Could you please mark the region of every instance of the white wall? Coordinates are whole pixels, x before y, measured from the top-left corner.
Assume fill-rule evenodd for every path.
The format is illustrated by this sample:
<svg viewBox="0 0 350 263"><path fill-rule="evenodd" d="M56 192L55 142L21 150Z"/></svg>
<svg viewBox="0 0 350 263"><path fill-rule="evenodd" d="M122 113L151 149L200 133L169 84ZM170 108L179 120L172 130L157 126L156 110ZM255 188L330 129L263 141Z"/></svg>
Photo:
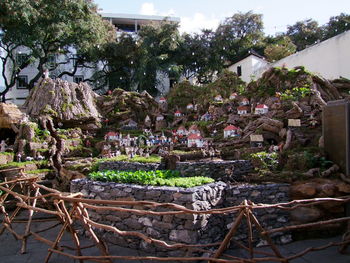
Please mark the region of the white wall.
<svg viewBox="0 0 350 263"><path fill-rule="evenodd" d="M296 66L304 66L307 70L318 74L327 79L335 79L341 77L350 78L350 30L339 35L324 41L280 60L272 64L273 67L279 67L284 66L288 68L292 68Z"/></svg>
<svg viewBox="0 0 350 263"><path fill-rule="evenodd" d="M229 71L237 73L237 67L241 65L242 76L241 74L241 79L247 83L251 81L252 79L256 79L260 77L263 71L262 69L264 69L265 70L268 66L268 62L265 60L258 57L254 55L251 55L232 65L228 68Z"/></svg>

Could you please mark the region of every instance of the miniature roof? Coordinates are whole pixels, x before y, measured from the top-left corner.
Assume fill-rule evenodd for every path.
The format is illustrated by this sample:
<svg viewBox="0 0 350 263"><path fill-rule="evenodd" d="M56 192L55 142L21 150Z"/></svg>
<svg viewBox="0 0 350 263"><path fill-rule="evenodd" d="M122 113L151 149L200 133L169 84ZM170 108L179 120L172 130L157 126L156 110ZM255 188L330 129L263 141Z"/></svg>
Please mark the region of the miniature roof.
<svg viewBox="0 0 350 263"><path fill-rule="evenodd" d="M259 104L255 107L258 109L264 109L262 108L268 109L268 106L264 104Z"/></svg>
<svg viewBox="0 0 350 263"><path fill-rule="evenodd" d="M230 95L232 96L237 96L237 93L235 92Z"/></svg>
<svg viewBox="0 0 350 263"><path fill-rule="evenodd" d="M230 125L228 126L224 129L224 131L237 130L239 129L237 127L233 125Z"/></svg>
<svg viewBox="0 0 350 263"><path fill-rule="evenodd" d="M117 134L118 133L114 132L111 131L107 133L106 136L116 136Z"/></svg>
<svg viewBox="0 0 350 263"><path fill-rule="evenodd" d="M188 107L189 106L194 106L192 105L194 104L190 103L186 106Z"/></svg>
<svg viewBox="0 0 350 263"><path fill-rule="evenodd" d="M161 101L166 101L166 98L164 97L162 97L158 100Z"/></svg>
<svg viewBox="0 0 350 263"><path fill-rule="evenodd" d="M188 136L188 139L193 140L198 139L202 139L202 136L198 134L192 134Z"/></svg>
<svg viewBox="0 0 350 263"><path fill-rule="evenodd" d="M156 118L162 117L160 118L164 118L164 116L160 114L156 116L158 117Z"/></svg>
<svg viewBox="0 0 350 263"><path fill-rule="evenodd" d="M240 106L236 109L239 111L247 110L248 112L249 108L248 106Z"/></svg>
<svg viewBox="0 0 350 263"><path fill-rule="evenodd" d="M181 114L181 111L178 110L174 113L177 114Z"/></svg>
<svg viewBox="0 0 350 263"><path fill-rule="evenodd" d="M242 101L248 101L248 102L250 101L246 98L242 98L241 102Z"/></svg>
<svg viewBox="0 0 350 263"><path fill-rule="evenodd" d="M186 131L186 128L183 126L181 126L176 130L180 131L178 130L182 130Z"/></svg>
<svg viewBox="0 0 350 263"><path fill-rule="evenodd" d="M194 124L190 126L189 130L199 130L199 127L198 129L197 125Z"/></svg>

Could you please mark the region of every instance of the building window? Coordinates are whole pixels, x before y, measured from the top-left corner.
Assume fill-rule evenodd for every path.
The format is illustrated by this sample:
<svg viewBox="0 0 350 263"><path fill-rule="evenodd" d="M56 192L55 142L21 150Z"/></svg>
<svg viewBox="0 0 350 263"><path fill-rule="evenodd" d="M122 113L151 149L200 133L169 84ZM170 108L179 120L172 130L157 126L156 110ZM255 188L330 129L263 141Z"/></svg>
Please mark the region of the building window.
<svg viewBox="0 0 350 263"><path fill-rule="evenodd" d="M73 80L75 83L79 83L84 81L84 76L80 75L75 75L77 76L74 76Z"/></svg>
<svg viewBox="0 0 350 263"><path fill-rule="evenodd" d="M237 66L237 74L238 76L242 76L242 70L241 66Z"/></svg>
<svg viewBox="0 0 350 263"><path fill-rule="evenodd" d="M18 75L17 82L17 89L27 89L28 80L28 76L24 75L20 75L19 77Z"/></svg>
<svg viewBox="0 0 350 263"><path fill-rule="evenodd" d="M16 56L16 62L18 66L20 66L27 62L28 59L28 55L24 53L18 53Z"/></svg>
<svg viewBox="0 0 350 263"><path fill-rule="evenodd" d="M78 56L77 55L73 55L72 58L72 63L75 68L75 66L79 67L83 67L83 65L79 64L78 61Z"/></svg>
<svg viewBox="0 0 350 263"><path fill-rule="evenodd" d="M50 69L55 69L57 65L56 56L55 54L50 54L48 57L47 65L49 68Z"/></svg>

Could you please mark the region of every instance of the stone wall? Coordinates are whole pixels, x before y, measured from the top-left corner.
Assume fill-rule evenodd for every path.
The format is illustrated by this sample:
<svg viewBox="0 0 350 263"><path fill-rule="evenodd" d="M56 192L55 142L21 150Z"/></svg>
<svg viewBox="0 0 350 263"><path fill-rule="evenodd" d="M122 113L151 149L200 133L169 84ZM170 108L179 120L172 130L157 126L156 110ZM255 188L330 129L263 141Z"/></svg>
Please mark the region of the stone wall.
<svg viewBox="0 0 350 263"><path fill-rule="evenodd" d="M213 178L217 180L230 180L241 181L243 180L243 176L252 171L253 167L250 161L242 160L236 160L234 161L217 161L195 162L178 162L176 165L176 170L179 170L183 176L205 176ZM159 170L164 169L164 165L157 163L148 163L126 162L104 162L99 164L99 170L127 170L131 171L142 170Z"/></svg>
<svg viewBox="0 0 350 263"><path fill-rule="evenodd" d="M92 181L85 179L72 180L71 187L71 192L82 192L87 198L115 200L146 200L164 203L172 203L179 204L197 211L227 207L238 205L246 198L258 203L271 203L288 201L288 185L280 184L254 185L245 185L231 186L221 182L190 188L143 186ZM97 213L93 211L89 211L91 218L96 221L112 225L121 230L133 231L139 231L149 236L169 242L180 242L191 244L216 242L222 240L227 231L231 226L236 214L204 215L206 214L196 215L189 214L183 215L154 215L147 216L121 212L110 212L106 211ZM128 237L124 238L108 232L99 232L103 239L115 244L143 250L161 255L181 255L181 251L176 250L165 253L164 249L157 246L150 245L139 239ZM265 228L279 227L288 223L288 216L273 209L267 210L260 209L255 212ZM244 223L237 234L237 239L243 240L248 236ZM275 236L275 241L285 243L290 239L289 234L280 234ZM155 211L170 211L162 208ZM257 237L255 244L262 242Z"/></svg>

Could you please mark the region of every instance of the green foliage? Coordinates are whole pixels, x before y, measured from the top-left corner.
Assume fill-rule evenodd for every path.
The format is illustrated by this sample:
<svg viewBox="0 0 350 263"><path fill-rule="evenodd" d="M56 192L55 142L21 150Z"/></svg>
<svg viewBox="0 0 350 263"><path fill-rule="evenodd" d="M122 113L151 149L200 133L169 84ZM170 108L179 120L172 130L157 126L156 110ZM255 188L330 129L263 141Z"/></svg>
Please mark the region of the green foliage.
<svg viewBox="0 0 350 263"><path fill-rule="evenodd" d="M263 30L263 22L261 14L256 14L251 11L247 11L249 12L243 13L239 12L230 17L226 18L224 22L220 24L215 33L215 41L214 45L216 49L216 52L226 60L234 62L239 60L248 53L249 49L257 49L261 43L264 35Z"/></svg>
<svg viewBox="0 0 350 263"><path fill-rule="evenodd" d="M333 164L333 162L327 159L323 156L313 154L308 151L305 151L304 153L304 157L307 163L309 169L314 168L318 168L325 169L330 168Z"/></svg>
<svg viewBox="0 0 350 263"><path fill-rule="evenodd" d="M35 170L31 170L26 172L28 174L37 174L48 173L54 171L51 169L39 169Z"/></svg>
<svg viewBox="0 0 350 263"><path fill-rule="evenodd" d="M271 62L273 62L279 60L292 54L296 52L296 47L288 36L281 36L275 38L274 42L266 46L264 53L265 57Z"/></svg>
<svg viewBox="0 0 350 263"><path fill-rule="evenodd" d="M97 6L91 1L80 0L70 1L40 0L3 0L0 4L1 15L0 24L3 33L0 38L0 50L5 52L0 52L3 56L4 69L7 69L4 75L6 88L5 93L11 87L16 80L20 71L31 63L36 62L37 73L33 78L29 80L28 88L33 88L45 69L61 71L59 77L66 74L72 74L72 71L67 72L61 69L59 63L52 62L52 58L58 55L66 55L68 58L72 56L72 46L77 52L77 59L73 73L74 74L77 69L78 64L82 65L86 62L95 62L95 50L100 46L114 38L114 28L97 13ZM26 53L26 59L19 59L13 58L17 46L25 47ZM71 59L66 59L68 65L71 63Z"/></svg>
<svg viewBox="0 0 350 263"><path fill-rule="evenodd" d="M138 171L134 172L126 171L112 171L94 172L89 174L89 178L93 180L112 182L125 183L139 184L144 185L154 185L161 186L165 185L170 186L174 186L187 188L214 182L213 178L203 177L179 177L181 172L172 170L156 170L154 171Z"/></svg>
<svg viewBox="0 0 350 263"><path fill-rule="evenodd" d="M42 160L44 161L34 161L16 162L11 162L6 164L0 165L0 169L5 169L13 167L24 167L29 164L34 164L40 167L47 167L49 164L47 160Z"/></svg>
<svg viewBox="0 0 350 263"><path fill-rule="evenodd" d="M298 100L302 98L311 94L311 90L310 88L313 82L312 74L300 66L292 69L276 67L269 70L268 72L269 76L275 75L272 77L263 77L258 80L254 82L248 83L246 95L248 96L261 97L265 98L267 97L276 96L277 91L283 100Z"/></svg>
<svg viewBox="0 0 350 263"><path fill-rule="evenodd" d="M308 88L308 85L303 86L305 87L297 87L290 89L292 90L287 90L284 92L280 94L281 98L284 100L292 100L294 101L299 100L302 98L311 94L311 90L309 86Z"/></svg>
<svg viewBox="0 0 350 263"><path fill-rule="evenodd" d="M0 152L0 155L3 155L14 156L14 153L12 152Z"/></svg>
<svg viewBox="0 0 350 263"><path fill-rule="evenodd" d="M217 80L209 84L198 86L192 85L187 81L182 82L174 86L170 91L167 96L168 100L169 108L174 109L179 108L185 109L188 103L198 103L207 108L208 105L213 102L214 97L217 95L221 95L224 99L228 99L230 95L234 92L240 92L245 89L245 84L236 74L229 71L225 70L218 76Z"/></svg>
<svg viewBox="0 0 350 263"><path fill-rule="evenodd" d="M131 159L126 155L118 155L120 156L109 158L104 158L96 159L96 161L100 163L100 162L119 161L133 162L148 163L158 163L161 161L161 157L157 155L152 155L148 157L142 157L137 155L133 158Z"/></svg>
<svg viewBox="0 0 350 263"><path fill-rule="evenodd" d="M330 18L328 23L323 27L324 33L324 39L327 39L342 33L348 30L350 30L350 15L343 13L339 14L341 15L335 16Z"/></svg>
<svg viewBox="0 0 350 263"><path fill-rule="evenodd" d="M296 46L298 51L302 50L311 45L322 39L323 32L321 26L320 28L317 21L310 19L306 19L308 20L299 21L297 22L293 25L287 27L287 31L286 34L292 41Z"/></svg>
<svg viewBox="0 0 350 263"><path fill-rule="evenodd" d="M263 169L274 170L276 170L279 162L278 161L278 153L274 152L270 153L264 152L257 152L259 153L255 153L251 154L251 158L260 161L261 165Z"/></svg>

